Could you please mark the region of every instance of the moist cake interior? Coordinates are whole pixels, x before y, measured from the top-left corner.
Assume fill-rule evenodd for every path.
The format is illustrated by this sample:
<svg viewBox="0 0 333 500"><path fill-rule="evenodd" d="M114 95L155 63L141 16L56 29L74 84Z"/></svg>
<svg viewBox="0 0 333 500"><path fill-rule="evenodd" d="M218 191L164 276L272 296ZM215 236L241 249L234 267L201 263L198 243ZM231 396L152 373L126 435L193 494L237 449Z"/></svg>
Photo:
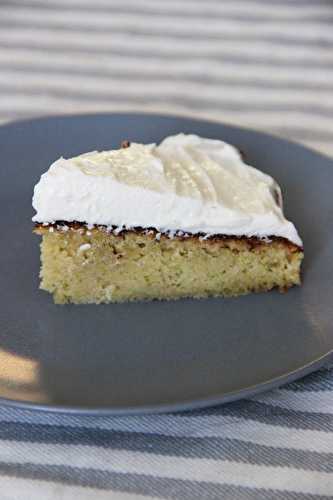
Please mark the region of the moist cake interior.
<svg viewBox="0 0 333 500"><path fill-rule="evenodd" d="M300 282L300 266L303 254L301 249L296 245L283 238L273 237L269 240L254 238L222 236L205 239L203 235L175 235L171 238L152 229L130 231L108 230L103 227L88 228L83 224L56 224L48 226L36 225L35 232L42 235L41 252L41 288L54 294L55 303L100 303L160 299L175 299L183 297L201 298L222 295L226 297L241 295L251 292L267 291L275 287L282 291Z"/></svg>

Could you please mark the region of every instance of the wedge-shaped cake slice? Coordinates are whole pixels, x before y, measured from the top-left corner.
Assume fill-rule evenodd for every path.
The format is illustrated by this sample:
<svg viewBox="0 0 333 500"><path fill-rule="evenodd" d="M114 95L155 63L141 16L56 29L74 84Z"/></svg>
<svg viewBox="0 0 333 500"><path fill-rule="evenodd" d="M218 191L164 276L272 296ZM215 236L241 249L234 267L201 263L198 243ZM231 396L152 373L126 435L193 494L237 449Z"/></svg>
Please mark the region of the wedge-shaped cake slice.
<svg viewBox="0 0 333 500"><path fill-rule="evenodd" d="M182 297L235 296L255 291L267 291L275 287L284 290L300 282L300 268L303 255L302 242L293 224L283 216L281 190L271 177L246 164L237 150L225 142L188 135L180 134L168 137L160 144L125 144L118 150L86 153L71 159L59 158L41 178L34 191L33 204L37 214L33 217L36 233L42 235L41 252L41 288L53 293L55 302L94 303L158 299L176 299Z"/></svg>

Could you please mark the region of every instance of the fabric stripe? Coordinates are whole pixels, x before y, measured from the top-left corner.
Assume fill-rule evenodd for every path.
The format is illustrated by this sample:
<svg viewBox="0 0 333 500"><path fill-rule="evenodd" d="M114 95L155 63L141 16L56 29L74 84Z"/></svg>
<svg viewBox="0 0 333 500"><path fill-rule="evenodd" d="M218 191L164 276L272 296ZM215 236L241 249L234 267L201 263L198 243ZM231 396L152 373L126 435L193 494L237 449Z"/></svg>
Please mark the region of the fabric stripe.
<svg viewBox="0 0 333 500"><path fill-rule="evenodd" d="M212 1L206 0L204 5L199 1L188 1L180 3L176 0L170 0L166 3L162 1L150 0L113 0L111 4L108 0L95 0L93 6L90 1L84 0L50 0L46 3L42 0L12 0L11 4L15 4L46 9L71 9L79 6L81 10L102 10L106 12L120 11L125 13L129 10L142 13L149 16L153 13L166 13L175 15L182 15L190 18L195 15L206 16L211 17L221 15L227 19L233 16L240 15L248 21L259 18L264 20L268 18L293 20L297 20L309 18L310 20L315 19L327 20L327 16L332 15L332 8L328 5L309 5L299 2L286 5L277 2L271 3L265 3L258 1L239 1L225 2Z"/></svg>
<svg viewBox="0 0 333 500"><path fill-rule="evenodd" d="M113 37L116 33L121 36L124 30L132 31L134 35L145 39L151 43L157 38L165 42L169 40L177 40L178 43L186 44L189 47L186 52L190 52L190 48L192 44L196 39L193 31L185 32L178 31L170 32L161 28L160 30L145 31L144 27L137 26L134 20L133 25L124 27L115 25L111 27L105 26L99 27L93 25L81 26L76 25L66 28L61 21L49 23L49 29L47 32L50 38L57 35L59 38L58 45L66 46L61 39L68 34L72 43L78 43L79 38L81 47L85 45L82 39L87 39L86 46L89 39L96 41L104 36L109 39L110 45L110 30ZM269 31L259 36L259 31L255 32L251 35L241 32L239 34L231 32L221 34L208 31L209 32L200 35L209 41L215 43L219 40L226 40L230 42L241 40L244 43L250 43L262 41L287 48L293 45L306 48L311 47L315 44L320 47L323 44L331 44L332 40L315 32L313 37L303 39L297 36L293 37L291 33L296 33L299 31L295 30L289 34L281 35L272 33ZM0 20L1 31L2 35L10 24L9 32L12 34L8 39L19 39L27 35L37 41L37 36L38 32L45 32L44 22L24 22L24 18L16 20ZM52 43L50 39L49 43L54 45L56 41Z"/></svg>
<svg viewBox="0 0 333 500"><path fill-rule="evenodd" d="M170 33L161 29L157 31L145 31L138 28L125 28L132 32L131 36L127 38L123 36L124 28L116 26L112 26L112 41L110 34L110 28L106 27L95 28L91 26L84 29L79 26L74 26L67 30L61 23L51 25L47 31L43 23L42 25L32 21L26 26L17 19L10 21L11 28L6 28L10 22L6 21L1 29L1 36L4 40L16 42L25 38L31 42L34 40L38 46L46 40L49 46L55 46L66 48L68 44L75 46L91 48L92 41L97 49L103 50L103 39L109 47L113 45L113 39L118 40L123 37L123 44L133 46L134 38L148 49L148 42L151 46L158 40L165 50L159 49L162 53L167 51L166 42L184 46L181 52L193 53L197 46L197 40L200 40L199 46L216 54L219 42L221 44L239 42L244 44L263 43L270 43L273 47L289 49L295 47L304 51L317 45L317 49L333 42L319 35L312 39L299 39L276 35L270 33L259 35L254 33L250 38L241 32L241 36L231 33L216 34L209 32L198 38L191 32L185 33L178 32ZM151 48L153 54L157 49Z"/></svg>
<svg viewBox="0 0 333 500"><path fill-rule="evenodd" d="M164 10L160 7L164 4L160 4L156 10L156 2L153 3L147 2L141 5L136 2L132 2L122 3L117 5L113 2L106 6L98 6L88 5L80 6L80 13L90 13L108 15L120 14L125 15L130 10L132 15L144 15L148 21L153 22L155 18L164 15L178 17L186 17L186 21L198 20L209 21L216 18L217 13L222 13L222 5L214 4L217 6L210 9L207 5L198 9L192 9L184 8L181 4L177 6L183 9L176 8L176 3L171 11L169 3L165 5ZM265 13L261 10L249 9L231 9L229 8L223 13L224 19L231 21L248 22L256 22L279 21L282 25L301 21L306 22L309 20L322 23L329 23L332 17L332 9L322 9L321 11L308 9L305 13L301 8L288 13L288 9L284 12L280 10L269 13ZM28 9L41 9L51 15L60 11L58 5L48 3L44 4L34 2L27 6ZM67 12L72 13L76 4L61 4L61 12Z"/></svg>
<svg viewBox="0 0 333 500"><path fill-rule="evenodd" d="M198 35L217 35L226 34L235 35L239 38L258 38L259 28L261 36L277 36L283 39L314 40L322 39L333 40L333 34L330 26L313 20L307 24L302 21L302 30L295 30L295 21L281 26L281 20L277 21L273 20L263 23L254 21L250 23L246 21L227 19L223 17L210 19L208 23L202 22L202 19L192 19L186 24L180 16L156 15L149 25L149 32L153 32L177 33L183 36L187 34L193 35L194 31ZM122 29L130 29L147 31L147 16L139 14L133 14L130 10L126 13L115 13L107 17L99 13L82 11L78 17L76 9L71 11L53 10L51 17L47 11L40 9L30 9L22 7L18 8L5 5L2 9L2 22L14 21L23 25L30 25L34 22L42 24L47 23L49 27L55 26L89 28L96 26L100 29L104 27L109 29L121 26Z"/></svg>
<svg viewBox="0 0 333 500"><path fill-rule="evenodd" d="M194 95L178 95L170 95L166 93L162 96L158 95L145 95L144 88L135 95L136 84L130 89L122 89L121 96L117 97L117 91L111 88L102 90L95 96L89 87L77 91L67 88L66 83L58 85L46 85L53 97L65 102L69 101L84 105L85 101L89 99L91 104L95 103L102 110L105 103L109 109L111 103L118 102L118 106L122 100L125 104L133 103L133 105L141 103L162 104L171 99L174 105L182 105L193 111L220 109L225 117L229 114L238 113L249 117L250 113L255 115L261 113L268 118L262 121L269 121L269 114L274 115L274 121L287 115L291 118L296 115L302 116L304 121L308 116L310 121L297 122L296 129L304 129L309 130L312 139L316 138L317 127L320 132L319 138L332 140L333 123L332 125L333 105L326 108L320 104L306 105L301 103L288 106L287 102L279 104L271 103L238 103L236 96L228 98L227 94L221 100L207 94L199 102ZM18 79L10 85L9 80L5 84L1 83L1 74L0 76L0 89L3 96L10 95L15 103L15 95L22 95L22 86ZM43 84L37 82L31 85L25 85L25 92L30 98L35 96L39 99ZM286 131L289 129L281 127L281 129ZM328 122L327 127L324 119Z"/></svg>
<svg viewBox="0 0 333 500"><path fill-rule="evenodd" d="M333 391L312 392L308 391L305 393L300 393L296 394L286 390L281 389L262 395L253 398L255 401L301 412L320 413L324 413L333 415Z"/></svg>
<svg viewBox="0 0 333 500"><path fill-rule="evenodd" d="M133 488L131 493L121 492L119 486L117 489L117 478L110 478L116 492L99 490L95 480L87 481L82 480L85 474L78 474L70 468L50 469L50 472L44 470L40 471L38 467L26 465L22 470L18 464L15 469L24 478L31 478L31 480L18 478L13 474L14 470L10 465L0 465L0 474L2 474L1 469L6 469L8 477L4 476L0 477L0 487L3 500L43 500L54 498L58 500L71 500L75 499L84 500L108 500L112 499L119 500L133 500L132 492L136 491L135 499L140 500L152 500L161 497L141 495L137 492L139 488ZM51 476L58 484L50 483ZM44 479L46 475L46 481L36 479L38 478ZM124 490L131 491L129 486ZM84 483L92 483L91 487ZM75 487L68 485L78 485ZM93 473L92 476L97 475Z"/></svg>
<svg viewBox="0 0 333 500"><path fill-rule="evenodd" d="M283 387L285 390L298 391L296 392L317 391L333 391L333 368L325 368L318 371L308 375L307 377L297 381L298 382L293 382Z"/></svg>
<svg viewBox="0 0 333 500"><path fill-rule="evenodd" d="M258 79L251 77L251 69L247 78L239 77L235 76L231 77L227 71L226 76L213 74L209 77L206 73L204 74L200 73L196 74L190 70L179 71L175 68L164 68L161 72L156 68L151 69L147 68L145 73L141 72L130 66L124 69L98 66L86 61L86 64L75 64L70 65L59 63L57 68L46 63L42 65L39 63L35 64L31 61L23 62L18 63L17 57L15 60L0 62L3 71L16 72L20 75L28 73L31 74L42 72L46 72L51 80L53 75L60 75L88 78L92 76L102 78L109 78L116 82L125 80L134 82L147 82L148 79L150 84L159 85L163 76L164 81L185 87L191 83L205 84L208 88L212 84L217 84L225 89L225 92L236 87L240 89L244 88L245 93L252 88L260 90L266 89L283 90L283 89L294 90L299 93L299 83L296 76L294 80L287 81L272 79L258 76ZM329 86L327 78L322 81L310 78L308 83L305 78L302 84L302 89L319 92L325 91ZM270 106L276 108L280 105L272 102ZM303 107L308 107L304 98ZM166 94L163 98L169 98ZM319 98L317 103L321 104ZM251 103L247 103L249 108Z"/></svg>
<svg viewBox="0 0 333 500"><path fill-rule="evenodd" d="M37 46L49 49L53 47L66 49L90 50L96 53L105 52L116 49L119 51L130 48L136 53L143 50L148 54L160 53L162 57L168 56L176 59L178 54L182 56L195 57L196 53L206 55L219 55L235 43L246 53L246 45L254 53L254 47L261 47L259 54L263 51L268 57L270 49L272 54L281 52L285 57L289 50L292 57L301 54L313 53L320 48L320 52L328 57L332 55L329 44L320 39L316 41L292 41L270 36L271 40L265 38L265 43L261 40L250 40L224 34L218 38L214 37L210 40L210 36L189 38L179 37L175 34L167 36L160 31L156 33L147 32L143 34L131 33L131 36L124 36L123 30L117 31L113 28L111 38L109 30L87 31L83 33L80 29L63 30L47 29L43 27L21 27L17 30L13 25L10 29L4 26L0 31L0 42L6 46L11 43L25 47ZM277 56L272 55L273 59Z"/></svg>
<svg viewBox="0 0 333 500"><path fill-rule="evenodd" d="M127 494L118 492L129 492L140 500L142 494L149 500L152 493L157 497L188 500L219 499L259 500L328 500L332 496L316 495L283 491L255 489L230 485L222 485L206 482L159 478L151 475L127 474L59 466L38 466L31 464L25 464L24 466L0 463L0 474L5 474L13 478L17 473L26 478L40 479L36 484L20 479L18 483L18 492L36 490L44 495L52 494L45 483L41 480L62 482L61 494L70 496L61 496L62 499L70 499L77 498L85 500L82 494L86 493L97 500L112 499L127 500ZM10 479L2 477L0 481L1 490L6 491L6 486L11 493L12 491ZM86 488L94 488L93 492L85 489L67 488L66 485L82 485ZM45 500L46 496L35 496L30 500ZM107 489L107 497L103 496L101 489ZM114 492L110 491L111 487Z"/></svg>
<svg viewBox="0 0 333 500"><path fill-rule="evenodd" d="M164 58L162 60L183 61L186 66L186 61L195 61L199 58L203 58L209 62L219 62L223 61L246 64L252 59L252 63L260 66L262 61L268 65L274 65L280 62L291 67L301 63L305 67L310 63L315 67L328 67L327 63L332 62L333 57L330 47L324 46L320 48L321 55L318 59L318 49L313 43L308 46L294 44L285 46L277 43L250 41L229 41L225 39L211 41L204 38L193 39L188 42L181 41L174 37L167 38L156 35L152 41L150 33L140 36L132 34L128 38L113 32L111 37L105 34L97 33L92 36L88 33L84 36L74 32L64 31L61 35L56 31L50 32L43 29L34 30L28 29L21 29L17 32L13 29L7 29L3 28L0 32L0 41L6 50L15 48L20 49L56 51L62 54L70 54L70 52L89 54L102 56L108 60L111 55L129 57L134 55L144 57L145 61L155 57Z"/></svg>
<svg viewBox="0 0 333 500"><path fill-rule="evenodd" d="M306 415L300 411L282 407L272 399L269 405L264 399L266 395L262 395L263 402L259 401L253 400L240 401L233 404L227 404L217 408L203 410L205 414L231 416L241 417L247 419L255 419L262 423L266 423L273 425L312 430L321 430L327 432L333 432L333 419L331 415L317 412L310 412L309 408L303 423L300 417ZM202 414L199 409L197 412L198 415ZM329 405L329 399L326 404ZM186 413L183 414L186 418Z"/></svg>
<svg viewBox="0 0 333 500"><path fill-rule="evenodd" d="M53 75L50 79L46 81L43 72L25 73L23 83L22 76L18 72L6 70L0 72L0 85L10 85L14 88L23 85L29 89L56 91L59 90L71 93L73 97L89 97L93 100L97 100L102 97L109 96L127 97L134 96L139 100L141 96L147 98L168 99L175 98L182 99L183 102L191 98L195 103L200 95L201 104L204 100L207 107L210 102L221 102L221 86L212 84L208 85L191 82L184 86L161 79L153 82L145 81L146 82L136 81L135 85L127 79L96 78L92 76L86 76L84 81L81 76L74 75L68 76L64 74ZM276 109L280 106L288 105L292 108L298 105L306 110L308 107L312 112L314 106L318 111L333 110L333 94L323 89L318 97L318 92L310 90L300 90L296 91L287 89L254 89L234 86L224 90L228 102L234 102L234 106L240 109L249 105L249 101L253 108L266 109Z"/></svg>
<svg viewBox="0 0 333 500"><path fill-rule="evenodd" d="M82 427L76 427L30 424L20 424L9 422L2 422L0 429L0 439L24 442L37 442L53 444L71 444L92 445L109 449L120 449L130 451L138 451L153 454L189 458L212 458L216 460L228 460L243 463L262 465L289 467L325 472L333 472L333 453L322 453L284 448L279 448L240 442L236 439L222 439L211 437L200 438L196 437L189 437L185 438L172 436L162 436L158 434L153 434L129 432L120 432L103 429L89 429Z"/></svg>
<svg viewBox="0 0 333 500"><path fill-rule="evenodd" d="M280 467L260 466L227 461L216 461L212 459L195 459L163 456L137 452L129 452L122 450L113 450L111 462L109 455L109 450L92 446L72 445L54 445L30 443L29 448L29 463L37 464L60 465L71 466L74 460L77 467L98 469L115 472L148 475L154 470L154 476L175 479L213 482L217 484L227 484L251 488L269 488L283 491L288 483L288 489L295 492L322 495L329 495L333 490L333 475L324 472L299 470L291 468ZM2 461L10 463L26 463L26 457L22 455L22 448L21 443L1 440L1 453Z"/></svg>
<svg viewBox="0 0 333 500"><path fill-rule="evenodd" d="M86 12L87 20L83 24L80 15L80 22L75 22L71 30L86 30L91 33L104 31L105 33L110 28L114 32L122 33L123 21L129 17L126 12L126 8L121 8L110 11L100 12L99 15L103 16L103 23L100 19L96 18L90 23L88 18L91 14L96 15L96 9ZM14 28L27 26L37 28L45 23L43 19L44 14L53 16L48 22L51 30L68 30L66 21L64 24L56 9L51 13L44 9L41 12L42 16L37 11L35 16L29 15L27 19L23 16L12 15L11 6L9 11L0 22L0 25L7 26L9 25ZM184 17L189 22L205 22L209 24L214 23L216 16L214 12L204 15L200 14L187 16L184 11L183 15L176 13L174 17L167 20L171 25L174 20ZM159 31L152 29L151 36L161 35L165 37L170 37L174 34L179 39L186 39L194 37L191 31L182 32L179 25L177 30L171 32L162 26ZM141 17L142 14L147 19L149 23L153 23L166 15L151 12L151 10L144 12L135 8L131 10L131 16ZM125 24L125 29L132 30L137 34L146 35L147 33L144 25L136 24L133 19L129 25ZM239 15L229 16L227 20L228 24L231 22L246 26L248 22L247 14ZM208 37L208 39L215 40L221 39L221 34L215 29L208 31L204 30L203 35ZM276 22L277 18L267 19L252 16L251 21L258 24L270 22ZM273 30L273 33L267 32L265 35L268 40L275 41L281 40L281 36ZM318 20L321 26L329 25L332 15L327 14L324 18ZM246 33L238 38L243 39L256 40L259 38L253 33ZM283 18L279 20L279 24L287 27L295 21L289 20ZM67 6L67 9L61 9L61 14L67 11L69 16L74 17L75 15L74 11ZM293 34L282 37L282 43L294 40ZM235 39L235 33L231 30L227 30L226 36L231 39ZM115 23L109 21L109 16L112 18L116 16L120 18L119 22ZM30 14L33 14L35 10L28 7ZM308 36L305 36L305 43L309 43ZM327 36L324 31L322 38L325 40ZM307 23L307 19L301 19L303 23ZM301 39L296 36L296 40L300 43ZM312 25L316 19L315 17L311 22ZM80 8L81 15L84 11ZM100 30L96 28L100 25ZM319 42L315 38L314 42Z"/></svg>
<svg viewBox="0 0 333 500"><path fill-rule="evenodd" d="M299 429L292 427L285 427L281 425L274 425L257 421L254 413L251 418L235 417L220 415L202 414L198 416L181 416L165 415L143 416L139 418L131 417L103 418L66 416L60 415L59 416L10 410L10 415L6 409L1 409L1 421L26 422L45 424L52 422L52 425L64 425L72 427L79 427L105 429L116 431L155 434L163 436L186 437L213 437L227 439L234 439L242 442L281 448L286 448L323 453L330 453L333 448L333 433L324 432L319 430ZM308 421L304 419L298 419L304 428L308 425Z"/></svg>
<svg viewBox="0 0 333 500"><path fill-rule="evenodd" d="M230 4L239 8L257 8L261 10L263 6L271 9L275 5L278 9L285 8L293 10L295 8L300 10L314 5L313 4L312 0L275 0L274 4L265 2L261 0L224 0L224 4L228 7ZM7 3L22 5L38 3L43 0L7 0ZM317 0L316 5L317 11L324 9L330 5L330 0ZM84 6L89 3L89 0L68 0L69 4ZM184 0L184 2L189 9L196 5L201 3L200 0ZM216 6L220 4L220 0L206 0L206 5L210 8L216 8ZM96 6L108 6L109 4L108 0L95 0ZM61 4L67 1L65 0L48 0L53 4ZM164 0L156 0L156 4L161 4ZM146 0L138 0L138 3L142 3L145 4ZM177 0L171 0L170 5L174 4ZM132 0L124 0L125 5L128 1L134 1ZM115 0L119 2L122 0Z"/></svg>
<svg viewBox="0 0 333 500"><path fill-rule="evenodd" d="M331 89L329 77L333 78L333 72L325 65L315 71L309 68L307 63L300 67L295 67L293 63L285 66L281 64L276 74L271 74L267 65L259 66L249 61L245 66L234 61L222 61L217 65L213 65L210 59L178 61L170 60L164 62L161 68L160 58L149 58L144 65L135 57L113 55L111 60L110 55L97 59L86 54L73 58L73 53L54 53L51 62L49 55L43 51L34 51L23 49L16 49L0 53L0 60L3 70L23 72L28 75L44 71L49 75L55 74L64 75L107 76L117 79L125 77L132 79L155 81L162 80L166 81L170 80L183 82L184 86L193 81L205 82L210 85L217 83L225 85L252 86L275 88L296 88L299 93L301 84L303 90L310 89L322 90Z"/></svg>

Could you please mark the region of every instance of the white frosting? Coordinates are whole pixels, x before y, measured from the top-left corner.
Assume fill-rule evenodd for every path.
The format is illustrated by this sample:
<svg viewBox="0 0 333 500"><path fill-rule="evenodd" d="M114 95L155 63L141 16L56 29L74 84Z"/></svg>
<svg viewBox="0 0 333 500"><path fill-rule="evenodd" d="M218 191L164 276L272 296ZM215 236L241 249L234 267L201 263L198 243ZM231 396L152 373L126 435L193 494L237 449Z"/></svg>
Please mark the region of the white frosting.
<svg viewBox="0 0 333 500"><path fill-rule="evenodd" d="M145 145L133 143L127 148L101 152L91 152L69 159L59 158L42 177L34 189L33 206L37 213L32 219L37 222L76 221L109 226L155 228L161 232L181 230L192 233L239 235L265 237L273 235L284 237L300 246L302 242L293 224L285 219L281 206L281 195L279 187L271 177L244 163L238 151L232 146L221 141L202 138L195 135L179 135L167 137L159 146L153 144Z"/></svg>

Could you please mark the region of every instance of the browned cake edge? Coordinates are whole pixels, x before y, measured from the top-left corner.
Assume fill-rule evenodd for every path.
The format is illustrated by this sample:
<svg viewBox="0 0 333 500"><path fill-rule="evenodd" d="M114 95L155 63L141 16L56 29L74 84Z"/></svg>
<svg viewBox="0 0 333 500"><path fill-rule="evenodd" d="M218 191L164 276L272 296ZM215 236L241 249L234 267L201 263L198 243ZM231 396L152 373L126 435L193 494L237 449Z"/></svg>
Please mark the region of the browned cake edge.
<svg viewBox="0 0 333 500"><path fill-rule="evenodd" d="M122 238L128 233L136 234L158 240L162 238L175 238L178 240L190 240L200 242L204 240L206 244L212 243L218 243L223 247L228 247L233 244L238 244L249 250L274 243L278 243L284 246L290 253L303 252L303 248L283 237L276 236L272 235L265 238L219 234L209 236L203 233L198 233L194 234L186 232L180 231L161 232L153 228L147 228L137 227L129 229L121 228L114 226L95 225L91 226L81 222L73 222L57 221L54 223L36 223L33 231L37 234L42 235L48 232L65 232L69 230L74 231L78 231L82 234L87 233L92 233L97 230Z"/></svg>

